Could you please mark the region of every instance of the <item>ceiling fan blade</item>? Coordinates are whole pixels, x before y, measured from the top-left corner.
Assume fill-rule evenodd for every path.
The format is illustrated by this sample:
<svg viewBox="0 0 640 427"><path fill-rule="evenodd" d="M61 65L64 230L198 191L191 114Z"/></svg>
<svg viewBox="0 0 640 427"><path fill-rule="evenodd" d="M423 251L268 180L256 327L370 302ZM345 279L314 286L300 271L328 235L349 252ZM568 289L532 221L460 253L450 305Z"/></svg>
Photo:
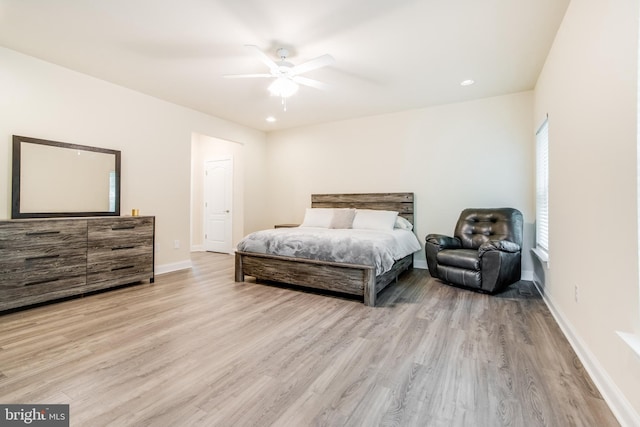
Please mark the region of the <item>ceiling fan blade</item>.
<svg viewBox="0 0 640 427"><path fill-rule="evenodd" d="M245 45L245 46L253 49L260 57L260 58L264 64L268 66L272 73L278 71L278 66L274 60L273 60L261 50L258 46L254 45Z"/></svg>
<svg viewBox="0 0 640 427"><path fill-rule="evenodd" d="M292 68L292 73L296 75L303 73L326 66L333 64L335 60L331 55L326 54L310 60L301 64L297 65Z"/></svg>
<svg viewBox="0 0 640 427"><path fill-rule="evenodd" d="M329 85L319 81L312 79L304 77L298 76L296 76L291 79L296 83L298 83L307 86L322 90L326 90L330 87Z"/></svg>
<svg viewBox="0 0 640 427"><path fill-rule="evenodd" d="M274 77L273 75L269 74L235 74L233 75L223 75L224 78L267 78Z"/></svg>

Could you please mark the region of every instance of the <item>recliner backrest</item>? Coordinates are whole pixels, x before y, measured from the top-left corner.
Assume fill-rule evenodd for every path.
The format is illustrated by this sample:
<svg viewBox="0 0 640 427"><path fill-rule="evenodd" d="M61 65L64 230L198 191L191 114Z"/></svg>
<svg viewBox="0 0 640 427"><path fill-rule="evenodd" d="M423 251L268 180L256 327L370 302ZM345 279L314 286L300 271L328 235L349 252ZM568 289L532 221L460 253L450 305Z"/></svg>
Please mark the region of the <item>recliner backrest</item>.
<svg viewBox="0 0 640 427"><path fill-rule="evenodd" d="M484 243L490 240L507 240L522 245L523 219L521 212L516 209L510 208L482 209L484 208L473 209L473 208L462 210L455 229L454 236L460 239L463 248L468 249L477 249Z"/></svg>

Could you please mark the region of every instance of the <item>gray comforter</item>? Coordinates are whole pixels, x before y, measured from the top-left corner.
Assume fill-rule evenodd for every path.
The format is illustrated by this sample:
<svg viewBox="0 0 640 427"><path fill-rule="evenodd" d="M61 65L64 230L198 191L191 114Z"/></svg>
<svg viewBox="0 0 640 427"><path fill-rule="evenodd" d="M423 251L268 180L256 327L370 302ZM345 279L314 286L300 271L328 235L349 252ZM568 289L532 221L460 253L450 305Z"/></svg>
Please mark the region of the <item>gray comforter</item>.
<svg viewBox="0 0 640 427"><path fill-rule="evenodd" d="M296 228L283 228L264 230L252 233L245 237L237 246L238 251L288 256L307 259L375 266L377 276L389 270L396 261L420 249L420 245L414 234L410 231L397 229L390 231L385 231L354 229L334 229L302 227Z"/></svg>

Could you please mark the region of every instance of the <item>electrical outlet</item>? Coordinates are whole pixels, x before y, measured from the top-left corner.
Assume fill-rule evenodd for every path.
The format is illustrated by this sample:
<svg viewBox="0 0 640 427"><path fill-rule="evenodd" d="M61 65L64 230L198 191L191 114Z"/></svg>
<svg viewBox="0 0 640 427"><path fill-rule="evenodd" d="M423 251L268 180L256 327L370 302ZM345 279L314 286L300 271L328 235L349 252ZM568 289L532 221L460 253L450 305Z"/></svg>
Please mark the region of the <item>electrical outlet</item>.
<svg viewBox="0 0 640 427"><path fill-rule="evenodd" d="M574 294L575 302L577 303L579 299L579 290L578 285L575 285L574 290Z"/></svg>
<svg viewBox="0 0 640 427"><path fill-rule="evenodd" d="M174 240L174 249L179 249L180 247L180 241L178 240Z"/></svg>

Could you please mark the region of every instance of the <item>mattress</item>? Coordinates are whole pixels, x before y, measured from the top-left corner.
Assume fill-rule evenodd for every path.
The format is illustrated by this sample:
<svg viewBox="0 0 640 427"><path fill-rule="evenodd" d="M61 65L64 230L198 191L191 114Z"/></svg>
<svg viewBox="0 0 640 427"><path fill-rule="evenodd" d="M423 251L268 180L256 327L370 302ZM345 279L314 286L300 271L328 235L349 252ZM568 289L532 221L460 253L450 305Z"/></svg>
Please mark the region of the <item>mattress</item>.
<svg viewBox="0 0 640 427"><path fill-rule="evenodd" d="M422 249L414 233L405 229L381 230L353 229L336 229L305 227L296 228L281 228L258 231L247 235L237 246L237 251L276 255L315 260L374 266L377 276L390 270L394 262Z"/></svg>

